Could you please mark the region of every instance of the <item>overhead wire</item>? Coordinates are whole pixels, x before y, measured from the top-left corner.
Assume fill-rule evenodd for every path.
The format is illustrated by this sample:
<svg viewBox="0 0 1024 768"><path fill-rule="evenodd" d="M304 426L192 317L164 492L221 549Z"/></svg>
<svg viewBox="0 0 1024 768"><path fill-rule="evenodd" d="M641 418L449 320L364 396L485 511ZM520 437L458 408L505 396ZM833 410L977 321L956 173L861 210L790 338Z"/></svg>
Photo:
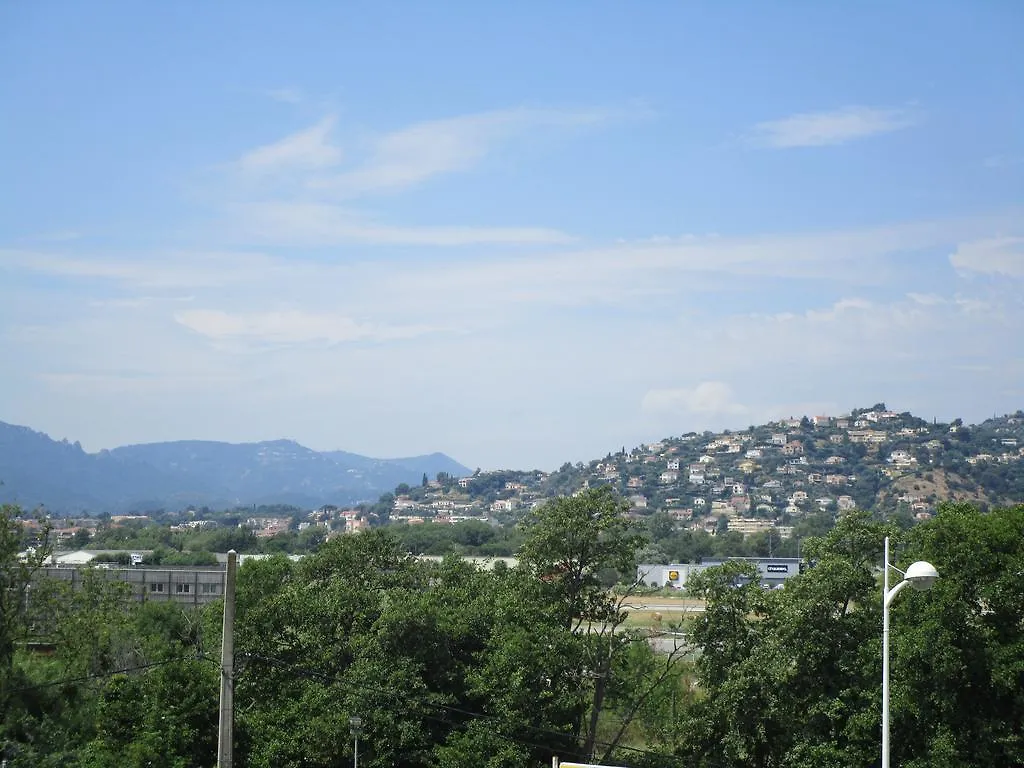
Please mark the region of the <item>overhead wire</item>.
<svg viewBox="0 0 1024 768"><path fill-rule="evenodd" d="M408 711L410 703L417 705L460 715L477 720L504 724L499 716L482 712L476 712L447 704L422 700L411 700L407 691L400 694L396 691L356 681L342 679L337 675L331 675L285 660L253 653L248 653L243 656L249 659L255 659L272 664L279 668L287 668L292 672L308 678L339 685L357 691L370 691L394 698ZM675 755L599 740L595 740L594 744L605 748L614 747L614 749L642 756L656 758L682 766L682 759ZM534 742L520 736L504 733L499 729L494 729L493 734L506 741L537 749L550 750L552 745ZM542 726L526 725L526 729L542 736L549 736L562 739L573 738L571 734ZM423 717L448 725L454 730L461 724L420 711Z"/></svg>
<svg viewBox="0 0 1024 768"><path fill-rule="evenodd" d="M65 685L71 685L98 679L102 679L132 672L142 671L181 661L200 660L216 662L216 660L204 654L195 653L127 667L107 671L90 673L72 677L67 677L54 680L6 689L7 694L19 693Z"/></svg>

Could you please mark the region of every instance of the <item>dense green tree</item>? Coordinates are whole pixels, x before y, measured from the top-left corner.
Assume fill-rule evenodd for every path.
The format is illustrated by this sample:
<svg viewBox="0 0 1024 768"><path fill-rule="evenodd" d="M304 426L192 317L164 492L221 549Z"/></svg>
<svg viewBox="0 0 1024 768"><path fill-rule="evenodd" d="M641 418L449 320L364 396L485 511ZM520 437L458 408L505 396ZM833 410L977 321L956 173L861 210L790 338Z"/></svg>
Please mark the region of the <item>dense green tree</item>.
<svg viewBox="0 0 1024 768"><path fill-rule="evenodd" d="M13 668L16 643L24 637L27 631L26 615L29 607L29 597L33 575L50 554L49 528L44 524L37 537L36 546L21 556L29 540L20 519L22 512L18 506L5 504L0 506L0 704L4 703L3 692L10 683Z"/></svg>
<svg viewBox="0 0 1024 768"><path fill-rule="evenodd" d="M670 537L674 533L676 525L675 521L668 513L659 511L649 516L644 523L645 528L652 541L659 542Z"/></svg>
<svg viewBox="0 0 1024 768"><path fill-rule="evenodd" d="M239 719L247 765L337 765L349 748L347 717L358 713L365 728L361 762L369 766L452 764L462 756L496 748L515 764L525 755L548 755L571 740L564 714L579 710L579 695L568 672L552 691L552 642L574 643L577 639L562 628L560 615L539 599L542 585L522 570L486 572L452 558L437 566L412 560L386 532L335 539L298 565L276 560L245 564L239 579L239 652L246 660L235 691L244 715ZM567 652L558 656L575 671L577 657Z"/></svg>
<svg viewBox="0 0 1024 768"><path fill-rule="evenodd" d="M609 491L592 491L539 510L525 531L524 558L519 567L484 570L452 557L439 565L415 560L387 530L332 540L299 564L279 559L247 563L239 577L237 646L242 668L236 685L241 751L247 765L338 765L349 752L347 717L358 714L365 723L360 762L368 766L462 765L477 759L494 766L546 765L551 755L611 757L626 736L649 727L652 740L673 732L662 704L678 682L678 655L658 656L640 634L622 629L622 599L605 591L609 574L632 572L639 536L621 515L622 503ZM463 532L468 539L484 532L470 525Z"/></svg>
<svg viewBox="0 0 1024 768"><path fill-rule="evenodd" d="M734 561L691 578L690 591L707 599L707 610L694 627L693 638L704 650L696 666L706 695L686 716L688 738L683 753L700 766L773 766L841 766L870 764L877 739L877 716L871 700L876 696L878 613L873 566L877 564L884 535L892 530L869 520L865 514L846 516L825 538L807 541L804 552L817 564L804 575L789 582L783 591L762 590L751 565Z"/></svg>
<svg viewBox="0 0 1024 768"><path fill-rule="evenodd" d="M910 531L902 562L923 559L935 564L942 576L928 593L901 595L891 608L898 630L893 633L892 724L893 763L918 768L929 766L1018 766L1024 764L1024 522L1024 506L983 513L967 504L942 505L934 519Z"/></svg>
<svg viewBox="0 0 1024 768"><path fill-rule="evenodd" d="M692 634L703 650L697 665L704 696L684 717L687 738L679 753L698 766L842 766L875 764L879 748L881 592L877 573L884 535L893 537L893 559L898 566L919 558L935 563L943 576L930 592L905 591L892 607L892 715L894 764L913 766L1017 766L1024 760L1020 723L1024 721L1024 536L1024 507L985 514L965 505L946 505L933 520L912 529L901 547L896 525L874 521L868 513L846 514L826 536L805 542L804 552L814 566L778 591L761 590L749 566L733 562L691 578L690 590L709 601Z"/></svg>
<svg viewBox="0 0 1024 768"><path fill-rule="evenodd" d="M177 604L140 604L130 601L127 585L107 577L108 570L82 569L73 590L67 581L43 578L38 569L47 554L45 526L34 551L18 557L18 546L25 542L16 507L0 511L0 610L4 611L0 628L5 655L2 669L0 754L11 768L58 766L186 766L206 764L216 739L215 667L200 659L199 614L190 614ZM131 715L131 727L119 727L118 712Z"/></svg>
<svg viewBox="0 0 1024 768"><path fill-rule="evenodd" d="M556 593L564 612L563 621L566 628L579 628L583 623L603 621L614 616L617 610L616 604L605 590L608 572L617 576L632 575L636 564L636 553L644 538L627 517L628 505L608 487L583 491L570 497L559 497L538 508L526 520L527 538L520 550L520 559Z"/></svg>
<svg viewBox="0 0 1024 768"><path fill-rule="evenodd" d="M681 653L673 652L662 674L653 685L641 683L642 673L628 661L651 650L640 633L626 629L624 604L641 586L635 579L636 557L645 539L626 515L628 505L606 486L551 500L527 519L527 537L519 553L524 566L537 576L564 629L572 633L578 648L579 690L586 695L585 708L572 730L579 743L579 754L588 761L607 762L639 711L665 681L676 673ZM620 725L600 744L600 725L610 716ZM624 577L629 586L617 595L607 592L608 585Z"/></svg>

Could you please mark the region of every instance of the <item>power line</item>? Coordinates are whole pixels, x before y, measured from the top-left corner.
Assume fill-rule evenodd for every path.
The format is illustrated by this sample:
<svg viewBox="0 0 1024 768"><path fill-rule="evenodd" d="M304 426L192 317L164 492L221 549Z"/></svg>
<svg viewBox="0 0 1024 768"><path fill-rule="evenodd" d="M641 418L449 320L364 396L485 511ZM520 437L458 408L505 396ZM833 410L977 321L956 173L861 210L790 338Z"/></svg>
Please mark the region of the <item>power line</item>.
<svg viewBox="0 0 1024 768"><path fill-rule="evenodd" d="M330 675L278 658L249 653L244 655L246 659L255 659L286 668L300 676L346 687L352 691L368 691L394 698L408 711L411 704L419 707L421 717L449 726L454 730L460 723L424 712L422 708L428 708L481 721L500 723L504 722L499 716L465 709L456 706L420 699L410 699L407 694L401 695L394 690L343 679L336 675ZM143 671L178 662L191 660L206 661L216 664L217 660L203 653L196 653L117 669L66 678L7 689L6 694L14 694L107 678L120 674ZM536 749L547 750L551 748L551 744L543 744L503 732L496 727L491 733L505 741ZM613 748L638 755L676 762L680 760L677 756L631 746L618 744ZM541 726L526 724L524 728L538 735L564 739L573 739L572 734ZM608 748L614 746L611 742L596 740L595 745Z"/></svg>
<svg viewBox="0 0 1024 768"><path fill-rule="evenodd" d="M70 677L14 688L7 689L6 693L11 694L43 689L63 685L67 685L112 677L116 675L145 670L181 661L194 660L215 661L204 654L197 653L186 656L175 657L159 661L102 672L92 673L75 677Z"/></svg>
<svg viewBox="0 0 1024 768"><path fill-rule="evenodd" d="M424 700L410 699L408 692L401 694L395 691L360 682L342 679L336 675L330 675L278 658L249 653L244 656L248 659L255 659L286 668L299 676L339 685L357 691L369 691L395 698L407 711L411 704L443 711L478 720L500 723L505 722L498 716L464 709L455 706ZM595 746L610 747L642 756L658 758L681 765L681 759L675 755L624 745L614 745L608 741L595 740ZM492 734L507 741L538 749L549 750L552 745L537 743L493 729ZM525 728L538 734L565 739L573 739L572 734L540 726L524 725ZM453 729L460 724L420 711L422 717L451 726Z"/></svg>

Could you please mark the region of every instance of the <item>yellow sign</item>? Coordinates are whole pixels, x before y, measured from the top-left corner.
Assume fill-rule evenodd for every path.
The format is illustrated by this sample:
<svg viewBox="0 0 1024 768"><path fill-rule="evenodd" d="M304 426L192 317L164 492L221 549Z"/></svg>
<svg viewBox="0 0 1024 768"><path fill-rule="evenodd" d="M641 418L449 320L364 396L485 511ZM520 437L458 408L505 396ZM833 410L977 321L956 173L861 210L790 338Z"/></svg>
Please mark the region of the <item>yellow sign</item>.
<svg viewBox="0 0 1024 768"><path fill-rule="evenodd" d="M668 572L669 580L673 581L677 581L679 578L679 572L676 570L672 570Z"/></svg>

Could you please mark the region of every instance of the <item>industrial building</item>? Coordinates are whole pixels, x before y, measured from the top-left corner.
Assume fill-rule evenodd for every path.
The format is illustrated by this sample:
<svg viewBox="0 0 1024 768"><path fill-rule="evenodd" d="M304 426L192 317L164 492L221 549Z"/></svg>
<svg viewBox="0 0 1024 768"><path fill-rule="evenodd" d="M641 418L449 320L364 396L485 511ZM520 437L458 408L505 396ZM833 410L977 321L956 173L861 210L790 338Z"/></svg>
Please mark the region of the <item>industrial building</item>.
<svg viewBox="0 0 1024 768"><path fill-rule="evenodd" d="M711 567L719 566L728 561L750 562L756 565L761 585L771 588L781 587L786 580L800 573L802 560L798 558L766 557L736 557L732 558L705 558L699 563L645 564L637 565L637 581L652 587L665 587L679 589L684 588L690 576Z"/></svg>
<svg viewBox="0 0 1024 768"><path fill-rule="evenodd" d="M132 597L139 601L168 601L191 606L199 606L220 599L224 592L225 568L216 566L201 567L92 567L87 570L79 567L59 567L51 566L41 568L35 572L35 580L44 578L60 580L70 584L72 588L80 587L90 575L124 582L130 585Z"/></svg>

